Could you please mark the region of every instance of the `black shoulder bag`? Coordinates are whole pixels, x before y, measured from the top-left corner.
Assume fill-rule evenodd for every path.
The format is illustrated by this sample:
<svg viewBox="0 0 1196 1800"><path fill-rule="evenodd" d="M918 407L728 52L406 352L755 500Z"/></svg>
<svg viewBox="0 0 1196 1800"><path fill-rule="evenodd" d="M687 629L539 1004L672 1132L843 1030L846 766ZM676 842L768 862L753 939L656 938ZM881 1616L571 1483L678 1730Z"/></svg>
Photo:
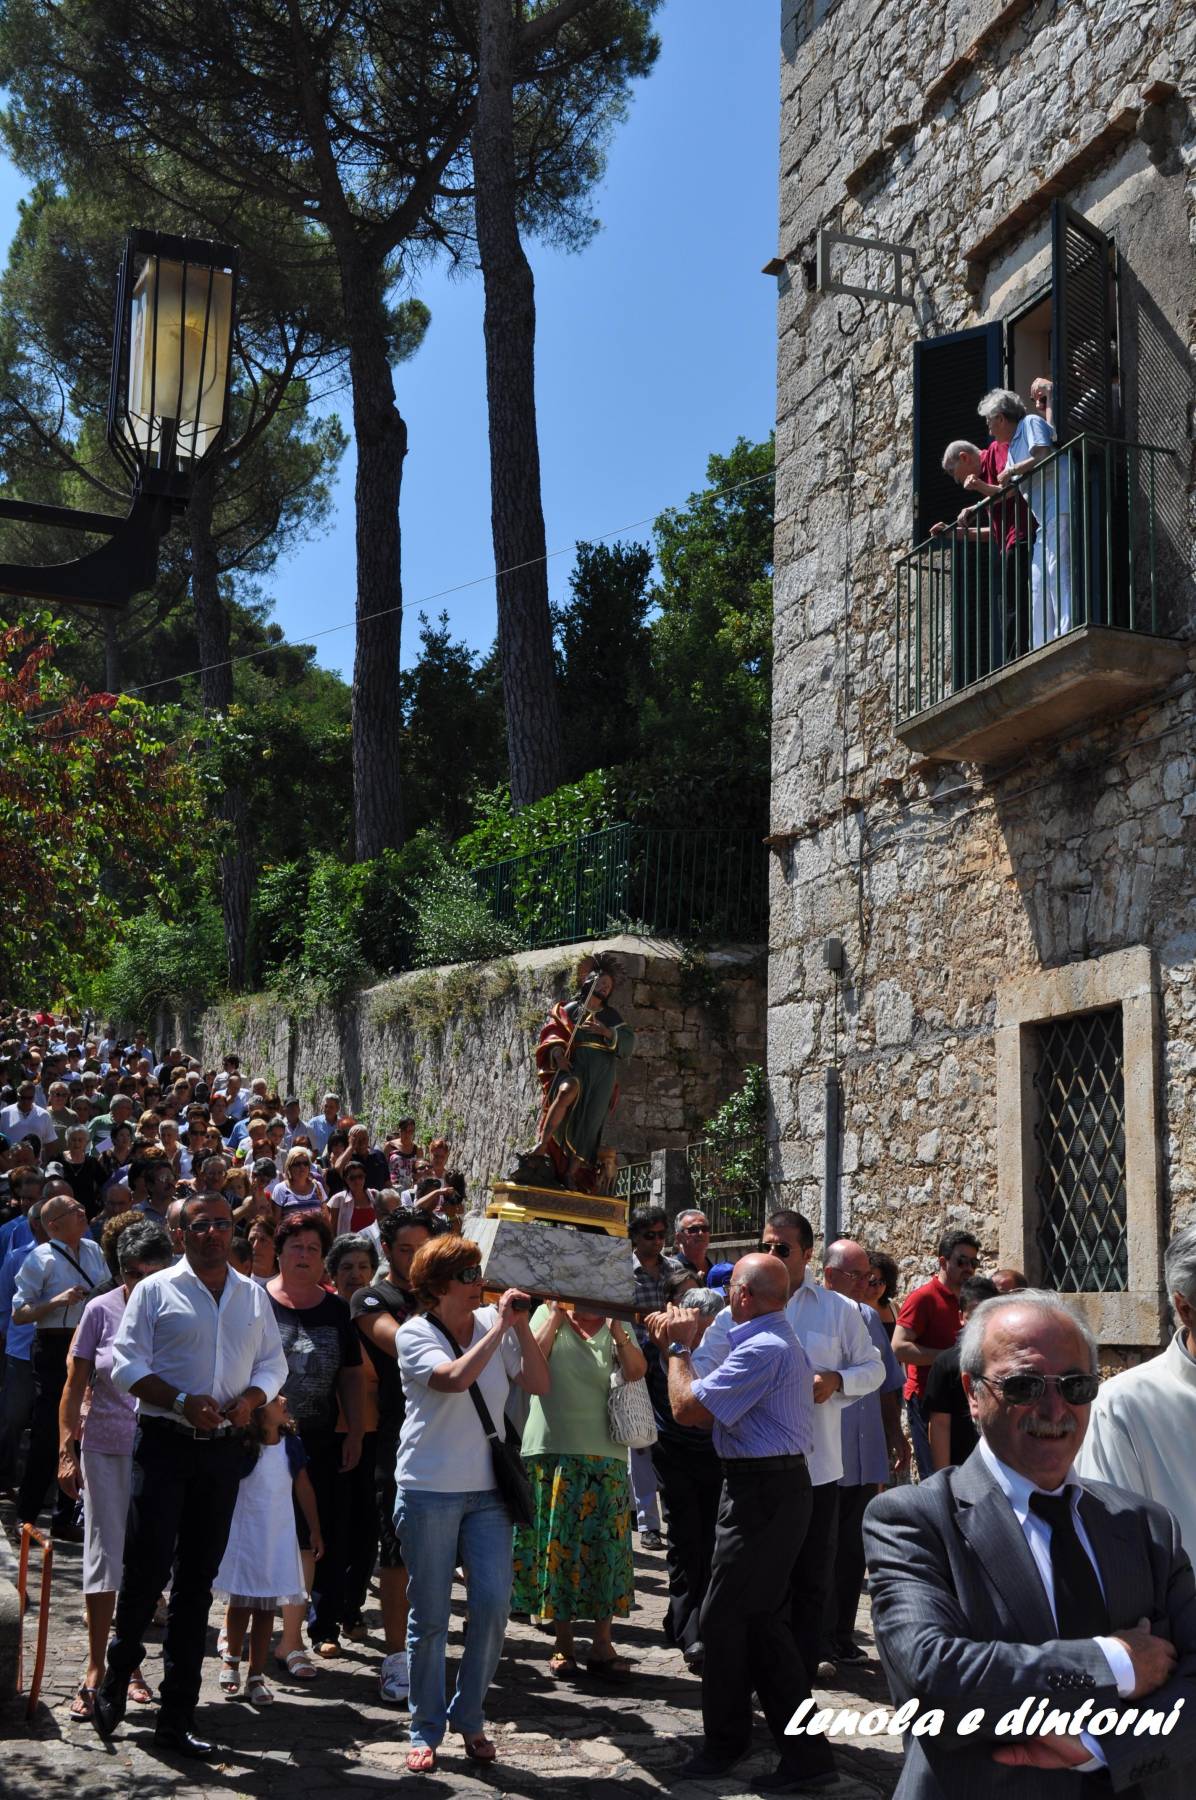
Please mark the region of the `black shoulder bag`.
<svg viewBox="0 0 1196 1800"><path fill-rule="evenodd" d="M468 1391L489 1444L497 1489L515 1526L531 1526L536 1522L533 1492L516 1445L499 1436L485 1401L475 1380ZM429 1313L426 1317L445 1337L457 1358L465 1354L437 1315Z"/></svg>

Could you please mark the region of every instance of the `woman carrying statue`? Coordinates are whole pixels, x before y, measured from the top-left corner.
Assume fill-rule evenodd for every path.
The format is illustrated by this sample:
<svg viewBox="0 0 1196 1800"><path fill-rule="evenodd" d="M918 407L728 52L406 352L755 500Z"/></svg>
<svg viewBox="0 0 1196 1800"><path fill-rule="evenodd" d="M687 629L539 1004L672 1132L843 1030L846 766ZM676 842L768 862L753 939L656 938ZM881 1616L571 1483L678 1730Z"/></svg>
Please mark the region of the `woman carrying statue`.
<svg viewBox="0 0 1196 1800"><path fill-rule="evenodd" d="M573 1000L554 1005L539 1037L535 1059L543 1096L537 1143L531 1155L549 1158L559 1180L575 1191L594 1192L598 1173L598 1156L608 1116L617 1102L619 1067L633 1055L635 1034L609 1002L621 970L615 957L605 953L583 959L578 968L578 992Z"/></svg>

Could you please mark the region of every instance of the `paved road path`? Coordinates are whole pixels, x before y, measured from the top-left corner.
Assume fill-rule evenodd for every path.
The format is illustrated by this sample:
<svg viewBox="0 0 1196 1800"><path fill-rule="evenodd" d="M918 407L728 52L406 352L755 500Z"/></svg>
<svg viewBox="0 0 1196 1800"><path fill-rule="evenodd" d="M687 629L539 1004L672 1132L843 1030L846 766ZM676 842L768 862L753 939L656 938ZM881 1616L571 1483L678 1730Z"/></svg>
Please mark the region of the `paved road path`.
<svg viewBox="0 0 1196 1800"><path fill-rule="evenodd" d="M507 1795L534 1800L609 1800L669 1793L679 1800L751 1793L752 1779L776 1764L766 1729L758 1719L755 1754L729 1777L713 1783L682 1783L676 1775L699 1728L699 1684L659 1636L666 1586L663 1555L636 1553L637 1606L630 1619L615 1631L618 1644L636 1663L636 1675L616 1692L587 1681L563 1687L547 1674L551 1640L525 1623L513 1623L487 1714L502 1759L485 1775L478 1774L451 1740L436 1776L415 1778L406 1775L407 1714L379 1701L376 1674L381 1651L376 1599L367 1607L368 1642L347 1646L343 1659L322 1666L318 1682L302 1688L278 1681L276 1705L259 1712L218 1695L214 1654L207 1660L199 1726L223 1746L219 1763L200 1765L154 1752L151 1741L152 1708L135 1710L107 1749L88 1726L73 1725L66 1712L84 1664L79 1550L60 1544L56 1549L51 1641L41 1705L32 1724L24 1724L23 1704L0 1709L0 1797L15 1800L192 1800L204 1797L302 1800L390 1800L399 1782L412 1800L442 1800L451 1795ZM891 1794L901 1769L899 1740L873 1739L839 1751L840 1781L825 1793L834 1800L877 1800ZM852 1691L818 1689L821 1705L887 1705L886 1687L873 1655L866 1667L852 1674ZM160 1632L151 1631L145 1676L155 1687L160 1673ZM461 1610L457 1606L449 1652L461 1643ZM220 1615L214 1607L209 1648L213 1651ZM13 1510L5 1505L0 1518L12 1534ZM28 1622L27 1668L32 1658L32 1617ZM869 1648L867 1612L860 1621Z"/></svg>

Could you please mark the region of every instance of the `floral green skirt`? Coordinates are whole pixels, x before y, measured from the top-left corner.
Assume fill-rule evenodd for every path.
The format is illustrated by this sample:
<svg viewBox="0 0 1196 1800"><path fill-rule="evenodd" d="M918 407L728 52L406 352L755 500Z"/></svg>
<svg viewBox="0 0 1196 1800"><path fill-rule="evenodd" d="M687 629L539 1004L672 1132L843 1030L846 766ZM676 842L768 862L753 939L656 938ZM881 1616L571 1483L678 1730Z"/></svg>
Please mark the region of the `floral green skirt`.
<svg viewBox="0 0 1196 1800"><path fill-rule="evenodd" d="M536 1505L536 1524L515 1529L512 1611L536 1613L544 1620L602 1619L628 1616L633 1599L632 1504L628 1467L624 1457L548 1456L524 1459Z"/></svg>

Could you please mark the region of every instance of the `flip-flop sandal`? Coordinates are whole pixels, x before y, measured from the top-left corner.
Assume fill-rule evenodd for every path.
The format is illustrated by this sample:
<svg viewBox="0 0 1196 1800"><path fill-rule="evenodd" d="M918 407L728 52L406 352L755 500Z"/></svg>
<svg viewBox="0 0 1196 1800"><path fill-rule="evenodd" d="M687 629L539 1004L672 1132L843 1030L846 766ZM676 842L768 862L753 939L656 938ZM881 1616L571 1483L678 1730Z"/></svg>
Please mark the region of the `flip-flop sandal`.
<svg viewBox="0 0 1196 1800"><path fill-rule="evenodd" d="M140 1671L136 1671L130 1676L127 1691L129 1700L138 1705L149 1705L154 1703L155 1697L153 1691L145 1681Z"/></svg>
<svg viewBox="0 0 1196 1800"><path fill-rule="evenodd" d="M491 1764L497 1760L498 1753L497 1746L483 1733L463 1737L463 1746L468 1759L479 1764Z"/></svg>
<svg viewBox="0 0 1196 1800"><path fill-rule="evenodd" d="M96 1688L85 1685L80 1685L70 1707L68 1716L72 1721L85 1722L93 1720Z"/></svg>
<svg viewBox="0 0 1196 1800"><path fill-rule="evenodd" d="M551 1675L558 1679L570 1679L577 1676L579 1672L577 1662L573 1656L557 1653L550 1659L549 1668Z"/></svg>
<svg viewBox="0 0 1196 1800"><path fill-rule="evenodd" d="M421 1774L435 1772L437 1767L436 1751L432 1747L414 1746L407 1752L406 1765L408 1772Z"/></svg>
<svg viewBox="0 0 1196 1800"><path fill-rule="evenodd" d="M275 1660L278 1665L291 1679L307 1683L317 1679L318 1672L305 1651L301 1649L288 1653L285 1657L276 1654Z"/></svg>

